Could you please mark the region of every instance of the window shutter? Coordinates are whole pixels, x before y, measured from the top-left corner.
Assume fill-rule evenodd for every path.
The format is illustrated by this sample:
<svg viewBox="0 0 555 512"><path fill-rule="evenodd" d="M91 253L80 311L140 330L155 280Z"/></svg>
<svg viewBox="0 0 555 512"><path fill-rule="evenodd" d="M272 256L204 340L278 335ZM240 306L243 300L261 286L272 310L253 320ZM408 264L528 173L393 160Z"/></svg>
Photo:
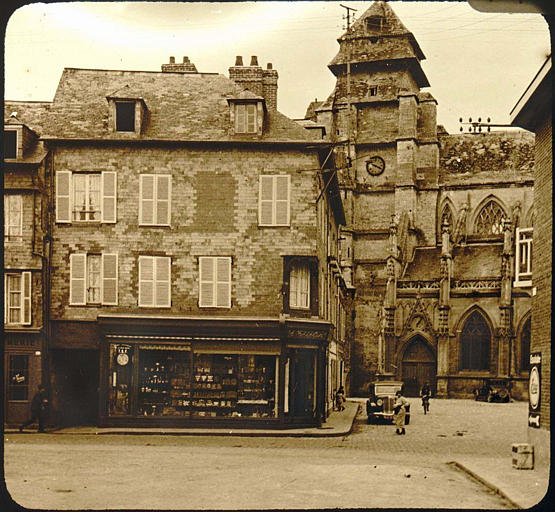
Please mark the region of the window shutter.
<svg viewBox="0 0 555 512"><path fill-rule="evenodd" d="M31 312L32 308L31 291L32 283L31 276L32 276L31 272L22 272L22 300L23 298L22 307L22 324L27 325L31 325L32 317Z"/></svg>
<svg viewBox="0 0 555 512"><path fill-rule="evenodd" d="M273 225L273 176L265 175L261 175L259 183L259 225Z"/></svg>
<svg viewBox="0 0 555 512"><path fill-rule="evenodd" d="M219 307L231 308L231 258L227 257L219 257L215 258L216 268L216 291L217 295L216 306Z"/></svg>
<svg viewBox="0 0 555 512"><path fill-rule="evenodd" d="M275 225L289 225L289 190L290 176L275 176Z"/></svg>
<svg viewBox="0 0 555 512"><path fill-rule="evenodd" d="M156 193L156 217L155 224L162 225L170 225L171 199L171 176L167 175L158 175L155 189Z"/></svg>
<svg viewBox="0 0 555 512"><path fill-rule="evenodd" d="M68 171L56 171L56 222L61 223L71 223L71 179L72 173Z"/></svg>
<svg viewBox="0 0 555 512"><path fill-rule="evenodd" d="M245 124L246 118L245 105L241 104L237 104L235 110L235 119L236 123L235 125L237 133L241 133L245 132Z"/></svg>
<svg viewBox="0 0 555 512"><path fill-rule="evenodd" d="M117 191L117 173L112 171L104 171L101 175L101 192L102 196L101 215L101 222L106 223L116 223Z"/></svg>
<svg viewBox="0 0 555 512"><path fill-rule="evenodd" d="M70 305L86 305L86 254L70 254Z"/></svg>
<svg viewBox="0 0 555 512"><path fill-rule="evenodd" d="M210 307L214 306L215 298L214 290L215 284L214 259L209 257L199 257L199 307Z"/></svg>
<svg viewBox="0 0 555 512"><path fill-rule="evenodd" d="M298 280L297 268L294 264L291 268L289 276L289 304L291 308L297 307L298 303L297 295L299 287Z"/></svg>
<svg viewBox="0 0 555 512"><path fill-rule="evenodd" d="M167 257L157 257L154 262L155 278L155 306L164 307L171 307L171 258Z"/></svg>
<svg viewBox="0 0 555 512"><path fill-rule="evenodd" d="M246 121L246 132L251 133L257 132L256 127L256 105L251 104L247 104L249 105L246 105L247 112Z"/></svg>
<svg viewBox="0 0 555 512"><path fill-rule="evenodd" d="M139 192L140 197L139 208L139 224L144 225L152 225L154 222L154 201L155 175L140 175Z"/></svg>
<svg viewBox="0 0 555 512"><path fill-rule="evenodd" d="M139 256L139 306L153 306L154 284L154 258L147 256Z"/></svg>
<svg viewBox="0 0 555 512"><path fill-rule="evenodd" d="M118 254L102 254L101 269L102 277L101 302L105 305L118 305Z"/></svg>
<svg viewBox="0 0 555 512"><path fill-rule="evenodd" d="M7 324L8 322L8 295L9 297L8 282L7 276L5 273L4 276L4 323Z"/></svg>

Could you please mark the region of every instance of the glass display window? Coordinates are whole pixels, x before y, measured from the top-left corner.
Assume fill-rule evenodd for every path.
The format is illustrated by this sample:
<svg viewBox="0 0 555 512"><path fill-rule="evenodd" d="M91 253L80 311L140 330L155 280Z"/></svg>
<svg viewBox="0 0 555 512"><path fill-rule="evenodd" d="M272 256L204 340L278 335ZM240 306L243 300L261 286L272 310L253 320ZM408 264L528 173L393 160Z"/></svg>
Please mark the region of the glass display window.
<svg viewBox="0 0 555 512"><path fill-rule="evenodd" d="M240 416L245 417L264 418L277 416L277 388L276 384L277 364L278 360L276 356L261 355L240 355L238 369L238 395L237 410Z"/></svg>
<svg viewBox="0 0 555 512"><path fill-rule="evenodd" d="M109 370L108 405L108 412L110 416L126 415L130 414L130 406L129 399L131 387L132 373L133 346L125 344L110 344L109 351Z"/></svg>

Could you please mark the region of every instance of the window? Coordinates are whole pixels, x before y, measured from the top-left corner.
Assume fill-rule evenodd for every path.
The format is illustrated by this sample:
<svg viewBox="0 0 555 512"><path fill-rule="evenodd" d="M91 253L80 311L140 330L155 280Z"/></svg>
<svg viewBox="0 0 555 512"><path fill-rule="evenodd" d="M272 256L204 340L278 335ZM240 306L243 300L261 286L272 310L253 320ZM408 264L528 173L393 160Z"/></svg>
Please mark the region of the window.
<svg viewBox="0 0 555 512"><path fill-rule="evenodd" d="M13 401L27 401L29 396L28 392L29 384L29 355L9 355L8 364L8 400Z"/></svg>
<svg viewBox="0 0 555 512"><path fill-rule="evenodd" d="M286 175L261 175L259 185L259 225L264 226L288 226L290 222L290 176Z"/></svg>
<svg viewBox="0 0 555 512"><path fill-rule="evenodd" d="M70 254L70 305L85 305L89 304L104 305L117 305L118 301L118 255L106 253L100 254L91 254L79 253L81 254Z"/></svg>
<svg viewBox="0 0 555 512"><path fill-rule="evenodd" d="M135 102L116 102L116 131L131 132L135 132Z"/></svg>
<svg viewBox="0 0 555 512"><path fill-rule="evenodd" d="M516 231L515 278L514 286L531 286L532 282L532 255L533 233L533 228L517 228Z"/></svg>
<svg viewBox="0 0 555 512"><path fill-rule="evenodd" d="M292 264L289 276L289 281L290 285L289 290L289 307L295 309L310 309L310 268L308 262L296 262Z"/></svg>
<svg viewBox="0 0 555 512"><path fill-rule="evenodd" d="M199 307L231 308L231 257L199 257Z"/></svg>
<svg viewBox="0 0 555 512"><path fill-rule="evenodd" d="M284 278L283 299L283 309L284 313L296 316L307 317L318 314L318 263L317 258L305 256L285 256L284 261L283 274Z"/></svg>
<svg viewBox="0 0 555 512"><path fill-rule="evenodd" d="M171 175L162 175L144 174L140 176L139 189L140 202L139 205L139 225L170 225L171 215Z"/></svg>
<svg viewBox="0 0 555 512"><path fill-rule="evenodd" d="M531 318L529 317L524 324L520 336L520 371L530 371L530 351L531 329Z"/></svg>
<svg viewBox="0 0 555 512"><path fill-rule="evenodd" d="M461 369L474 370L485 370L489 369L489 357L491 338L491 333L488 325L482 314L477 311L475 311L470 314L463 327L461 335Z"/></svg>
<svg viewBox="0 0 555 512"><path fill-rule="evenodd" d="M106 171L99 173L73 173L69 171L56 171L56 223L84 222L116 223L116 209L117 199L116 195L117 185L117 174L112 171Z"/></svg>
<svg viewBox="0 0 555 512"><path fill-rule="evenodd" d="M5 319L6 325L31 325L31 272L23 272L19 273L5 273Z"/></svg>
<svg viewBox="0 0 555 512"><path fill-rule="evenodd" d="M21 195L8 194L4 196L4 213L5 229L4 236L7 241L21 239L22 235L23 199Z"/></svg>
<svg viewBox="0 0 555 512"><path fill-rule="evenodd" d="M370 16L366 18L366 26L368 31L375 32L381 32L385 27L385 18L382 16Z"/></svg>
<svg viewBox="0 0 555 512"><path fill-rule="evenodd" d="M4 130L4 157L7 159L13 159L17 158L17 130Z"/></svg>
<svg viewBox="0 0 555 512"><path fill-rule="evenodd" d="M497 202L493 201L489 201L481 210L476 220L475 233L479 235L499 235L503 233L503 226L506 219L505 212Z"/></svg>
<svg viewBox="0 0 555 512"><path fill-rule="evenodd" d="M257 105L250 103L252 104L235 104L235 133L257 133Z"/></svg>
<svg viewBox="0 0 555 512"><path fill-rule="evenodd" d="M171 307L171 257L145 256L139 256L139 298L138 302L140 307Z"/></svg>
<svg viewBox="0 0 555 512"><path fill-rule="evenodd" d="M377 94L377 86L371 86L369 89L369 96L376 96Z"/></svg>
<svg viewBox="0 0 555 512"><path fill-rule="evenodd" d="M452 210L447 203L443 208L440 221L439 232L441 235L442 231L442 226L446 224L449 226L450 238L452 238L454 233L454 218Z"/></svg>

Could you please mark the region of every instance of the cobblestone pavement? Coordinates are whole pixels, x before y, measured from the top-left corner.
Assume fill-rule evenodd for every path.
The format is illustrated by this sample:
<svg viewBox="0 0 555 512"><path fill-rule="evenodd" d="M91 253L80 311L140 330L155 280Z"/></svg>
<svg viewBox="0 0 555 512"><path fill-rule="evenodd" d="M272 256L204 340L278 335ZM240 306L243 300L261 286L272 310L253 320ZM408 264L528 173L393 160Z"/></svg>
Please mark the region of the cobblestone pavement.
<svg viewBox="0 0 555 512"><path fill-rule="evenodd" d="M432 400L430 415L424 416L417 400L412 400L412 417L405 436L396 436L392 425L366 425L364 415L358 418L352 435L341 438L242 438L174 436L106 435L101 436L14 434L5 438L5 478L8 489L15 501L27 507L62 509L77 508L203 509L372 507L473 508L511 508L510 504L446 464L458 455L488 457L510 452L510 443L522 441L525 434L526 403L487 404L468 401Z"/></svg>

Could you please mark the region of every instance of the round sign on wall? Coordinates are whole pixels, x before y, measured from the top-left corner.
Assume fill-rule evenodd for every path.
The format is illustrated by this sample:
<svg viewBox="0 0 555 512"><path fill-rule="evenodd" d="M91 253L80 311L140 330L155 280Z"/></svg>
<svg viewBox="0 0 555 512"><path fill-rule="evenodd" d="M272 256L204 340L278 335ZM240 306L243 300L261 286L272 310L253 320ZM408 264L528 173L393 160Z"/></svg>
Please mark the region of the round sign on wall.
<svg viewBox="0 0 555 512"><path fill-rule="evenodd" d="M539 404L540 394L540 379L539 372L537 366L533 366L530 371L529 384L529 399L530 405L532 409L537 409Z"/></svg>

